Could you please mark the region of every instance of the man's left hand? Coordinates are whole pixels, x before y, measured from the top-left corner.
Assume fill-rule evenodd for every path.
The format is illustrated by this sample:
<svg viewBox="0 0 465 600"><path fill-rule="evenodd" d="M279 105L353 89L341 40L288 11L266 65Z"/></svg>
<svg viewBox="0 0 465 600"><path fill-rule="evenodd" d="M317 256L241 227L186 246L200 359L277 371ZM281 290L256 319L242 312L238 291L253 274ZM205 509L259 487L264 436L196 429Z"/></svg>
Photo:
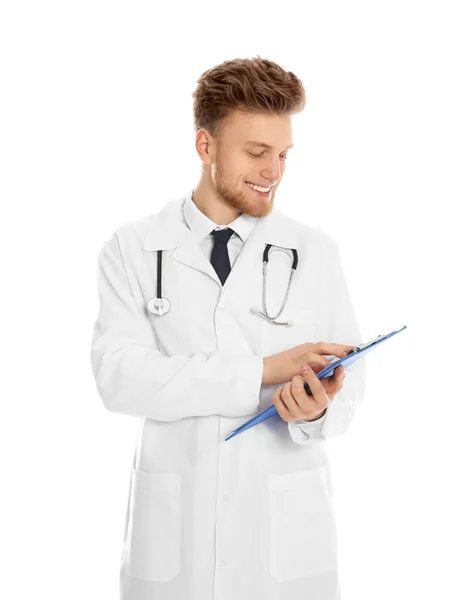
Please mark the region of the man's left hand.
<svg viewBox="0 0 465 600"><path fill-rule="evenodd" d="M284 421L290 422L299 420L312 421L321 418L325 413L330 400L333 400L336 393L342 389L345 376L343 364L336 368L331 377L320 380L315 373L321 371L320 365L316 372L310 367L306 374L294 376L292 380L283 386L279 386L273 395L273 402L279 414ZM303 386L306 381L313 395L308 396ZM303 374L303 367L301 371Z"/></svg>

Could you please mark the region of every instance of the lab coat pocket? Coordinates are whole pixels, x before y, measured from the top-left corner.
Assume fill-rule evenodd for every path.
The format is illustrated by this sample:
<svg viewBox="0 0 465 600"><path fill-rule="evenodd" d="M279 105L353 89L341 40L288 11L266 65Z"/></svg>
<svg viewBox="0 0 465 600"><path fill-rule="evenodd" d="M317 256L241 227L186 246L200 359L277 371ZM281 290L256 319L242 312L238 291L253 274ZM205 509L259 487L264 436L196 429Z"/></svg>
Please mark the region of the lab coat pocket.
<svg viewBox="0 0 465 600"><path fill-rule="evenodd" d="M154 581L169 581L180 571L181 561L181 475L170 473L157 473L140 471L133 468L130 500L123 559L123 569L126 574L131 577Z"/></svg>
<svg viewBox="0 0 465 600"><path fill-rule="evenodd" d="M268 476L268 493L270 516L270 555L269 572L276 580L281 581L314 575L335 569L337 565L337 540L330 481L327 465L304 471L286 474L272 474Z"/></svg>

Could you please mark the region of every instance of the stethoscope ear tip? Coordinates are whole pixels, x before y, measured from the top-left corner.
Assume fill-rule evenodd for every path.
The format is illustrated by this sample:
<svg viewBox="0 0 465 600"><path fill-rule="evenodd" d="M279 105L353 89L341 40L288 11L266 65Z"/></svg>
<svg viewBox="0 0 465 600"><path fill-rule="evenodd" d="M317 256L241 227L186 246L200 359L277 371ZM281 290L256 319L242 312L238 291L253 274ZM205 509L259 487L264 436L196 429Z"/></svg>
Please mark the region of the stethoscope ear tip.
<svg viewBox="0 0 465 600"><path fill-rule="evenodd" d="M258 314L260 311L259 307L255 306L254 305L251 309L251 312L255 314Z"/></svg>
<svg viewBox="0 0 465 600"><path fill-rule="evenodd" d="M294 325L294 322L292 320L288 320L287 322L287 326L290 327Z"/></svg>

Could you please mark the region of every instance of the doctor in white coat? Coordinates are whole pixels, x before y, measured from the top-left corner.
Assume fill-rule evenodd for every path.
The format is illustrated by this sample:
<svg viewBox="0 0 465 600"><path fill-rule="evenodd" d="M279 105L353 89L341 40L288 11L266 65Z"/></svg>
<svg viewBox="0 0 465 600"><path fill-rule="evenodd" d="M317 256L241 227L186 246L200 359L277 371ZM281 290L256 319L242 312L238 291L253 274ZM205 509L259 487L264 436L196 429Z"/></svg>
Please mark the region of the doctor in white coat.
<svg viewBox="0 0 465 600"><path fill-rule="evenodd" d="M273 206L292 140L291 116L303 108L305 95L300 80L271 61L259 58L228 61L202 74L194 95L195 145L203 166L200 182L185 195L169 200L160 212L119 227L103 245L98 258L99 311L93 332L91 362L99 394L107 410L140 418L140 431L131 469L120 573L120 600L336 600L340 598L337 570L337 540L330 469L324 441L345 432L364 393L365 368L363 359L321 381L315 376L331 355L341 357L362 340L342 268L338 246L328 233L289 217ZM223 284L212 261L215 231L228 227L231 234L226 246L231 268ZM298 251L298 263L285 305L277 321L291 323L279 326L256 312L263 311L263 252L271 244L266 281L266 310L273 317L282 307L292 265L292 248ZM280 414L226 441L226 437L249 418L274 403ZM160 293L170 311L158 315L147 308ZM264 194L250 187L250 183L271 189ZM313 394L308 397L302 385L307 381ZM303 189L301 203L312 202ZM305 364L312 367L307 375L302 371Z"/></svg>

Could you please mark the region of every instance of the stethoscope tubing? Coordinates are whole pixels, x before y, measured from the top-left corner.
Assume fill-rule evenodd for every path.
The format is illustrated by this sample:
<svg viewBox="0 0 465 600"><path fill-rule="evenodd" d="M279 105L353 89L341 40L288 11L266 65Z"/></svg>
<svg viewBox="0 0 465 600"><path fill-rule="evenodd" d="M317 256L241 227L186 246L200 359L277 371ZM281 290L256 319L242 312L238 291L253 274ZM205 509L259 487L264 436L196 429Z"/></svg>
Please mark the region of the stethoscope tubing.
<svg viewBox="0 0 465 600"><path fill-rule="evenodd" d="M293 261L289 278L284 298L280 309L277 314L272 318L269 314L266 305L266 290L267 270L269 259L269 254L272 244L267 244L263 253L263 263L262 272L263 276L262 301L264 312L257 310L252 311L274 324L277 325L292 325L293 321L280 322L276 321L283 311L287 302L291 286L298 264L298 254L296 249L291 249L293 254ZM170 301L162 296L162 250L157 250L157 296L148 302L147 307L150 312L160 317L170 311Z"/></svg>
<svg viewBox="0 0 465 600"><path fill-rule="evenodd" d="M269 314L266 305L266 288L267 270L269 259L269 252L273 244L267 244L263 254L263 266L262 270L263 278L262 301L264 312L260 312L258 313L272 323L278 325L288 325L290 322L277 322L276 320L282 313L286 305L289 293L293 278L294 277L298 262L298 254L296 249L291 249L293 253L293 262L284 298L280 309L277 314L272 318Z"/></svg>

